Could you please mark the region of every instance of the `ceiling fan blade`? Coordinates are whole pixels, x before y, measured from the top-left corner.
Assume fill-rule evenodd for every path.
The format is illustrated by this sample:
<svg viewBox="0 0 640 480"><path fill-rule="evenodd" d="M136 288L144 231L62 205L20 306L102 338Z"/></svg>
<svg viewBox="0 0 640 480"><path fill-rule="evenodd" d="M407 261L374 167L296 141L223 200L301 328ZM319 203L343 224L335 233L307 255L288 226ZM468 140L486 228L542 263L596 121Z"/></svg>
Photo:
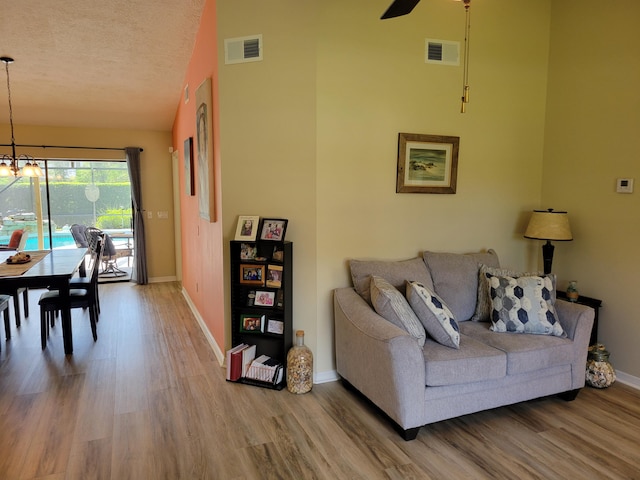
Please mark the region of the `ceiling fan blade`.
<svg viewBox="0 0 640 480"><path fill-rule="evenodd" d="M381 17L381 19L386 19L405 15L411 12L420 0L394 0L394 2L390 5L386 11Z"/></svg>

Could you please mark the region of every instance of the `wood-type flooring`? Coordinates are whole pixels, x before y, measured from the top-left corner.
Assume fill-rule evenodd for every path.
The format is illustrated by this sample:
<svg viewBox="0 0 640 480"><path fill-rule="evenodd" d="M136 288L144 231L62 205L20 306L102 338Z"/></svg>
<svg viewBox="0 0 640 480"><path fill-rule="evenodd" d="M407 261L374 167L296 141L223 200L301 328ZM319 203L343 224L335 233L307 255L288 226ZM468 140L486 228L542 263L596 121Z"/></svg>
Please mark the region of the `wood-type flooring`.
<svg viewBox="0 0 640 480"><path fill-rule="evenodd" d="M30 291L31 314L17 330L12 317L12 340L3 342L0 357L0 479L115 479L119 480L198 479L399 479L640 479L640 392L618 383L606 390L585 388L573 403L550 397L425 426L414 441L404 442L377 410L338 382L315 385L309 394L299 395L229 383L175 282L142 286L126 283L100 285L102 312L98 326L98 342L92 341L87 312L73 311L74 356L64 357L60 325L53 328L46 351L41 351L37 300L41 291Z"/></svg>

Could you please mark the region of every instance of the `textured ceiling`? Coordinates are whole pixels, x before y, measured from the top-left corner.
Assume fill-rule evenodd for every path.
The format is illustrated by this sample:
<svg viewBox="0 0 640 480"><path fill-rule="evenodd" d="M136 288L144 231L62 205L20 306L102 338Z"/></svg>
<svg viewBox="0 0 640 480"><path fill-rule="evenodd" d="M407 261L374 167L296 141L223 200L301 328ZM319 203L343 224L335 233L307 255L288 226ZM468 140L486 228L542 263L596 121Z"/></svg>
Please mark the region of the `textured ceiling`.
<svg viewBox="0 0 640 480"><path fill-rule="evenodd" d="M157 130L170 130L182 92L182 87L205 0L27 0L11 1L2 1L0 20L0 55L12 56L16 61L9 65L14 124ZM0 64L0 123L8 123L8 108L4 64Z"/></svg>

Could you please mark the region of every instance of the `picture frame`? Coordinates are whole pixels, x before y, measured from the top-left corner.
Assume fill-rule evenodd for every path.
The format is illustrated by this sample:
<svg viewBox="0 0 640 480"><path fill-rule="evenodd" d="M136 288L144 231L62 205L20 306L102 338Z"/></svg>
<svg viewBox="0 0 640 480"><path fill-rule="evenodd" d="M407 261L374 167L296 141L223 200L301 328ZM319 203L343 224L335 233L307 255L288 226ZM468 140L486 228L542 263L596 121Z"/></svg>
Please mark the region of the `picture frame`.
<svg viewBox="0 0 640 480"><path fill-rule="evenodd" d="M282 284L283 270L283 265L273 265L269 264L267 267L266 282L266 286L272 288L280 288Z"/></svg>
<svg viewBox="0 0 640 480"><path fill-rule="evenodd" d="M277 241L279 242L284 241L288 220L286 219L277 219L265 218L262 222L260 240Z"/></svg>
<svg viewBox="0 0 640 480"><path fill-rule="evenodd" d="M284 323L282 320L276 319L268 319L267 322L267 332L269 333L282 335L284 332Z"/></svg>
<svg viewBox="0 0 640 480"><path fill-rule="evenodd" d="M240 264L240 279L239 283L249 285L255 285L262 286L264 285L265 271L265 265L245 264Z"/></svg>
<svg viewBox="0 0 640 480"><path fill-rule="evenodd" d="M242 243L240 250L240 260L255 260L257 253L257 245L250 243Z"/></svg>
<svg viewBox="0 0 640 480"><path fill-rule="evenodd" d="M195 194L194 159L193 152L193 137L188 137L184 142L184 167L185 189L186 194L190 196L194 196Z"/></svg>
<svg viewBox="0 0 640 480"><path fill-rule="evenodd" d="M197 164L198 186L196 190L200 217L210 222L216 222L215 187L213 152L213 124L212 81L209 76L197 87L195 96L196 102L196 114L195 121L196 125Z"/></svg>
<svg viewBox="0 0 640 480"><path fill-rule="evenodd" d="M275 292L269 291L256 291L256 295L254 303L255 306L273 307L275 302L275 296L276 296Z"/></svg>
<svg viewBox="0 0 640 480"><path fill-rule="evenodd" d="M260 333L264 332L265 322L265 315L245 314L240 315L240 332L249 333Z"/></svg>
<svg viewBox="0 0 640 480"><path fill-rule="evenodd" d="M240 241L255 241L259 228L259 224L260 216L242 216L241 214L238 218L237 226L235 236L235 240Z"/></svg>
<svg viewBox="0 0 640 480"><path fill-rule="evenodd" d="M457 176L459 145L460 137L404 133L399 133L397 166L396 193L418 193L455 194L457 186Z"/></svg>

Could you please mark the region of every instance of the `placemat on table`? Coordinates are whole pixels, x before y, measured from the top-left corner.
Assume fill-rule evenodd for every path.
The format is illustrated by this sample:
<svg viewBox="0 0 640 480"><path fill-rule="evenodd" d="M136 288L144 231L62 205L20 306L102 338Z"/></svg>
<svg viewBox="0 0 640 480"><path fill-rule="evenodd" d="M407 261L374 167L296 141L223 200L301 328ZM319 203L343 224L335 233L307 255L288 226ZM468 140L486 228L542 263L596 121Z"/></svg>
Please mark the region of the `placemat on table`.
<svg viewBox="0 0 640 480"><path fill-rule="evenodd" d="M31 257L31 261L26 263L18 264L9 264L5 262L7 258L15 254L15 252L5 252L9 255L2 255L0 266L0 277L11 276L18 276L23 274L49 254L50 253L47 249L46 251L31 251L27 252Z"/></svg>

